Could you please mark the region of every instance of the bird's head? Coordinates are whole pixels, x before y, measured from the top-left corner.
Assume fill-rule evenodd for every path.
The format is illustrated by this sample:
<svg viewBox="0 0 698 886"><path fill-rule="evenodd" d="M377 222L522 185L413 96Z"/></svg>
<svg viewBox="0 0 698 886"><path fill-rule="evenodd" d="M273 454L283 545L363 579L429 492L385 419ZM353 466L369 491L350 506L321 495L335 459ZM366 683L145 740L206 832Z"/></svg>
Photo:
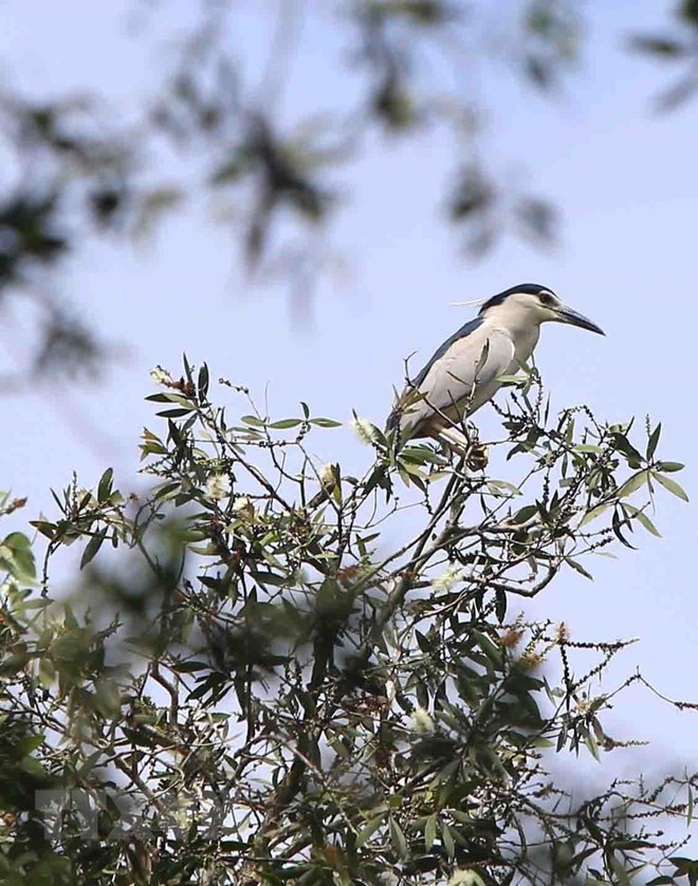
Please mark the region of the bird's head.
<svg viewBox="0 0 698 886"><path fill-rule="evenodd" d="M551 289L535 284L520 284L502 292L485 301L480 308L479 315L483 318L501 319L508 326L512 321L519 325L539 325L544 322L561 322L604 335L600 327L581 314L564 304Z"/></svg>

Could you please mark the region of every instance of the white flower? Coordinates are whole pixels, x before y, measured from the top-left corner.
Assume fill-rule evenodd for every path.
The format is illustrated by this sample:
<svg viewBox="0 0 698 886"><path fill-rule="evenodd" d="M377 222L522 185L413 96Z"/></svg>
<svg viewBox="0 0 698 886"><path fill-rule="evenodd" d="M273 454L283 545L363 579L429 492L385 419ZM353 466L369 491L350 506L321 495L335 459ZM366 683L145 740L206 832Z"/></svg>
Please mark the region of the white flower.
<svg viewBox="0 0 698 886"><path fill-rule="evenodd" d="M459 869L454 872L448 882L448 886L485 886L483 879L473 869Z"/></svg>
<svg viewBox="0 0 698 886"><path fill-rule="evenodd" d="M232 506L232 514L237 518L246 522L252 522L255 518L255 508L253 503L247 496L241 496L236 498Z"/></svg>
<svg viewBox="0 0 698 886"><path fill-rule="evenodd" d="M463 571L461 567L454 564L447 568L441 576L433 580L432 586L435 591L446 591L451 589L457 582L462 577Z"/></svg>
<svg viewBox="0 0 698 886"><path fill-rule="evenodd" d="M171 377L168 372L158 365L150 371L150 375L153 380L158 384L164 384L169 383L172 381Z"/></svg>
<svg viewBox="0 0 698 886"><path fill-rule="evenodd" d="M356 416L349 423L361 441L362 442L369 445L373 443L376 439L376 431L372 423L366 419Z"/></svg>
<svg viewBox="0 0 698 886"><path fill-rule="evenodd" d="M413 731L422 734L428 734L434 732L434 721L430 714L424 709L419 707L411 714L412 726Z"/></svg>
<svg viewBox="0 0 698 886"><path fill-rule="evenodd" d="M320 468L318 474L320 482L323 488L333 488L335 484L336 478L339 472L339 467L337 463L327 463Z"/></svg>
<svg viewBox="0 0 698 886"><path fill-rule="evenodd" d="M207 497L215 501L221 500L225 498L230 494L231 488L230 480L227 476L220 474L211 474L206 481Z"/></svg>

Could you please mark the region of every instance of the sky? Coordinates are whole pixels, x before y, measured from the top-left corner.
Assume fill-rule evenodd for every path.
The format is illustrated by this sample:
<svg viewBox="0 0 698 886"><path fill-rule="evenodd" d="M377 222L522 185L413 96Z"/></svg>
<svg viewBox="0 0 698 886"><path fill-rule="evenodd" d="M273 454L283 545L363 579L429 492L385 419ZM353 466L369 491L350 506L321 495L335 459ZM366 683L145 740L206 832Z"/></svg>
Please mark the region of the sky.
<svg viewBox="0 0 698 886"><path fill-rule="evenodd" d="M488 112L488 129L480 149L492 166L553 200L561 210L562 232L556 247L542 250L509 236L477 264L465 257L458 237L443 221L445 175L459 157L444 133L400 144L389 138L373 138L369 150L342 177L345 200L328 237L336 269L319 284L308 323L295 323L283 284L257 284L242 272L231 234L195 207L167 223L151 243L132 245L86 239L54 283L106 336L126 346L104 377L68 389L48 385L3 401L5 431L0 444L0 487L29 498L27 508L6 522L8 528L26 528L26 521L52 509L48 489L65 487L75 469L82 485L93 485L107 466L114 466L122 491L140 487L137 444L143 425L157 429L154 410L142 399L154 389L148 371L158 363L178 374L183 350L195 364L207 360L213 374L246 384L276 419L296 415L300 399L311 403L314 413L346 421L353 410L382 425L408 353L422 361L476 309L451 307L455 301L486 297L521 281L541 282L605 329L606 339L558 326L545 327L535 357L556 408L586 402L601 419L663 421L661 454L688 466L678 478L692 499L689 505L659 491L655 519L663 538L637 534L638 551L617 550L618 559L594 562L595 582L567 574L525 611L568 623L573 639L641 638L612 672L619 681L637 668L665 695L698 701L695 679L695 504L698 494L696 398L693 389L695 338L695 209L698 199L698 99L668 115L653 114L650 100L673 74L624 50L630 24L640 31L659 31L672 5L649 0L612 4L587 3L589 30L583 56L560 93L546 99L523 87L502 57L467 63L467 90ZM118 113L128 114L155 90L153 75L169 56L164 34L177 35L195 4L176 0L149 16L133 15L134 3L83 4L78 15L48 0L8 0L0 10L0 71L35 96L89 88L105 94ZM620 769L691 763L698 740L698 714L678 713L639 689L631 689L605 722L611 736L651 739L648 750L616 752ZM281 111L287 122L351 99L357 84L339 67L332 75L319 67L337 39L331 19L311 3ZM230 37L246 48L253 80L268 48L271 0L241 13L244 28ZM358 470L371 458L347 428L317 438L317 457ZM1 318L0 357L6 363L28 329L28 319L15 310ZM486 406L477 416L483 437L498 435L497 416Z"/></svg>

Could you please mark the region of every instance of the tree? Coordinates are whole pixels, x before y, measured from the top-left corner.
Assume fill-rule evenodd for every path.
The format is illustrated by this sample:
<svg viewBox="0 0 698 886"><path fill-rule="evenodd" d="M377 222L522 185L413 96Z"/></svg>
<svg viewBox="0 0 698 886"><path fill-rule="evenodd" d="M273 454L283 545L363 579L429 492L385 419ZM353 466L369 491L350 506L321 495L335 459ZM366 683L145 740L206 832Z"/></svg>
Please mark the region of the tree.
<svg viewBox="0 0 698 886"><path fill-rule="evenodd" d="M24 533L11 533L0 546L5 578L2 615L0 796L4 811L0 857L3 883L302 883L603 884L695 882L698 862L680 854L681 832L673 841L661 834L672 819L690 827L697 774L671 774L656 784L610 780L604 791L554 783L547 771L552 754L567 755L575 772L585 754L603 759L635 738L606 734L603 713L633 683L648 685L638 671L614 688L598 682L627 642L575 641L566 625L532 622L516 611L524 599L551 592L568 569L589 577L595 555L630 543L636 529L657 534L650 516L658 490L686 498L672 475L683 467L658 456L661 426L646 425L644 439L632 423L606 424L580 406L553 416L535 370L510 383L511 397L501 414L506 437L486 451L468 426L468 451L445 453L425 443L403 445L361 417L354 424L375 455L363 477L348 476L338 464L318 465L309 454L308 440L339 425L301 403L298 416L274 420L256 408L247 391L221 378L221 398L247 401L238 419L211 394L208 367L195 370L186 362L181 380L156 371L162 432L144 431L140 453L154 487L143 497L120 493L108 468L93 491L73 480L56 499L58 515L32 522L47 544L37 582L32 545ZM56 599L61 559L70 545L80 547L82 578L69 600ZM487 473L506 453L508 480Z"/></svg>
<svg viewBox="0 0 698 886"><path fill-rule="evenodd" d="M278 4L278 19L261 78L249 73L255 68L242 42L233 43L230 35L246 25L238 3L224 2L192 4L192 15L167 65L153 66L153 94L133 116L116 112L101 94L28 96L4 86L0 107L7 174L0 189L0 304L29 303L28 315L39 334L17 354L17 370L3 380L4 391L18 389L38 378L93 375L112 351L104 330L91 328L50 284L63 264L89 235L125 239L154 229L162 218L195 201L202 191L235 211L226 214L233 238L249 268L282 275L302 305L312 298L312 283L328 262L321 235L340 204L340 175L366 149L376 132L403 140L437 128L454 144L454 167L444 171L446 213L472 256L486 251L506 231L543 243L553 236L559 224L554 204L527 184L516 188L502 171L483 161L484 110L473 97L461 62L486 56L493 24L488 6L456 0L355 0L322 5L340 37L337 46L316 47L324 71L343 70L351 96L326 108L312 108L308 117L286 122L280 106L303 17L320 13L292 0ZM535 90L551 93L560 88L584 49L584 16L573 0L525 0L494 26L507 32L504 66L519 73ZM694 0L679 2L666 34L634 36L632 46L664 62L686 65L687 74L663 96L667 108L694 94L698 12ZM165 4L137 3L152 33L166 32ZM628 18L626 39L634 33L633 20Z"/></svg>

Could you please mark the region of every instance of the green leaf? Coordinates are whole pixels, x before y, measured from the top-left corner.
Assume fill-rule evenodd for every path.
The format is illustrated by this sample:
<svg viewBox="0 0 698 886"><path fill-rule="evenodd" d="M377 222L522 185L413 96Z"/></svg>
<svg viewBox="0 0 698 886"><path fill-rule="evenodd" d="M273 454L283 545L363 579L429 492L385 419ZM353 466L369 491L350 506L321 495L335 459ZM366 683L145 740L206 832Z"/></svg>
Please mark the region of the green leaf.
<svg viewBox="0 0 698 886"><path fill-rule="evenodd" d="M102 503L107 501L111 493L113 476L113 468L107 468L100 479L98 486L98 490L97 497L99 502Z"/></svg>
<svg viewBox="0 0 698 886"><path fill-rule="evenodd" d="M333 428L342 426L342 423L331 419L325 418L314 418L310 419L310 423L319 427L324 428Z"/></svg>
<svg viewBox="0 0 698 886"><path fill-rule="evenodd" d="M296 427L301 424L301 419L285 419L283 420L279 420L269 424L268 427L272 429L278 430L291 428Z"/></svg>
<svg viewBox="0 0 698 886"><path fill-rule="evenodd" d="M455 855L455 843L452 830L448 825L444 824L442 828L442 838L445 849L449 858L453 858Z"/></svg>
<svg viewBox="0 0 698 886"><path fill-rule="evenodd" d="M647 470L643 470L629 478L616 492L616 497L620 499L628 497L647 483L649 473Z"/></svg>
<svg viewBox="0 0 698 886"><path fill-rule="evenodd" d="M435 841L437 830L437 819L435 813L427 817L424 833L425 848L427 852L430 852Z"/></svg>
<svg viewBox="0 0 698 886"><path fill-rule="evenodd" d="M657 537L661 537L661 533L656 528L645 512L626 503L624 506L633 519L637 519L646 530Z"/></svg>
<svg viewBox="0 0 698 886"><path fill-rule="evenodd" d="M279 587L287 586L289 582L289 577L278 575L269 571L257 570L250 570L249 575L254 581L263 586L268 585Z"/></svg>
<svg viewBox="0 0 698 886"><path fill-rule="evenodd" d="M209 372L208 367L204 362L199 371L197 387L200 400L205 400L207 396L209 384Z"/></svg>
<svg viewBox="0 0 698 886"><path fill-rule="evenodd" d="M159 417L168 418L179 418L189 414L193 411L193 407L179 407L161 411L156 413Z"/></svg>
<svg viewBox="0 0 698 886"><path fill-rule="evenodd" d="M536 505L527 505L522 508L511 518L511 522L518 524L523 524L539 513Z"/></svg>
<svg viewBox="0 0 698 886"><path fill-rule="evenodd" d="M27 756L22 759L19 764L19 768L24 772L35 778L44 779L48 778L48 774L40 762L36 758Z"/></svg>
<svg viewBox="0 0 698 886"><path fill-rule="evenodd" d="M646 457L647 461L651 461L657 447L661 433L662 426L660 422L652 432L649 438L646 451Z"/></svg>
<svg viewBox="0 0 698 886"><path fill-rule="evenodd" d="M691 785L689 783L687 786L687 797L686 812L687 826L690 828L693 820L694 802L693 794L691 789Z"/></svg>
<svg viewBox="0 0 698 886"><path fill-rule="evenodd" d="M489 493L495 496L501 497L514 496L520 496L522 493L518 487L506 481L500 480L487 480L486 487ZM503 492L505 496L501 496Z"/></svg>
<svg viewBox="0 0 698 886"><path fill-rule="evenodd" d="M674 480L662 474L657 473L652 475L654 479L670 492L679 498L687 502L689 501L689 497L682 487Z"/></svg>
<svg viewBox="0 0 698 886"><path fill-rule="evenodd" d="M46 521L37 520L33 521L30 521L30 525L34 526L41 534L50 540L53 540L57 528L56 524Z"/></svg>
<svg viewBox="0 0 698 886"><path fill-rule="evenodd" d="M80 778L87 778L94 768L100 761L104 755L104 751L100 748L89 755L79 767L77 771Z"/></svg>
<svg viewBox="0 0 698 886"><path fill-rule="evenodd" d="M35 578L36 574L35 562L30 540L22 532L13 532L8 535L0 545L0 563L16 578L28 580Z"/></svg>
<svg viewBox="0 0 698 886"><path fill-rule="evenodd" d="M179 661L172 664L172 669L180 673L195 673L201 671L207 671L209 668L209 664L202 661L190 660L188 661Z"/></svg>
<svg viewBox="0 0 698 886"><path fill-rule="evenodd" d="M389 826L391 842L398 853L401 859L406 860L409 856L409 851L407 841L402 830L392 815L389 818Z"/></svg>
<svg viewBox="0 0 698 886"><path fill-rule="evenodd" d="M46 738L43 734L37 734L35 735L27 736L16 742L15 751L19 757L23 757L27 756L33 751L40 747Z"/></svg>
<svg viewBox="0 0 698 886"><path fill-rule="evenodd" d="M634 550L634 546L623 536L621 528L625 521L621 521L617 508L613 513L612 522L612 528L614 533L618 539L625 546Z"/></svg>
<svg viewBox="0 0 698 886"><path fill-rule="evenodd" d="M637 469L644 461L642 455L632 445L622 433L613 433L612 438L615 449L624 456L630 467Z"/></svg>
<svg viewBox="0 0 698 886"><path fill-rule="evenodd" d="M477 630L473 630L472 633L474 638L486 656L496 668L502 666L503 656L502 648L494 643L489 637Z"/></svg>
<svg viewBox="0 0 698 886"><path fill-rule="evenodd" d="M84 569L87 564L89 564L98 552L104 540L107 533L107 528L104 528L93 535L84 550L80 563L80 569Z"/></svg>
<svg viewBox="0 0 698 886"><path fill-rule="evenodd" d="M150 395L145 398L147 401L161 403L171 403L192 408L192 404L191 399L180 394L172 393L158 393L156 394Z"/></svg>
<svg viewBox="0 0 698 886"><path fill-rule="evenodd" d="M584 737L584 742L592 755L598 762L600 762L600 758L598 745L596 741L589 731Z"/></svg>
<svg viewBox="0 0 698 886"><path fill-rule="evenodd" d="M383 824L386 816L385 811L371 818L366 825L362 828L357 837L356 844L358 849L359 848L364 845L369 839Z"/></svg>
<svg viewBox="0 0 698 886"><path fill-rule="evenodd" d="M683 470L686 466L682 463L674 462L670 462L660 461L655 465L656 469L662 472L667 473L677 472Z"/></svg>
<svg viewBox="0 0 698 886"><path fill-rule="evenodd" d="M266 422L253 415L243 415L240 419L243 423L252 427L262 428L266 426Z"/></svg>
<svg viewBox="0 0 698 886"><path fill-rule="evenodd" d="M500 588L495 591L495 613L498 620L501 624L503 622L506 616L507 606L507 594Z"/></svg>
<svg viewBox="0 0 698 886"><path fill-rule="evenodd" d="M580 564L576 561L569 557L565 558L565 562L575 570L586 578L593 581L593 576Z"/></svg>
<svg viewBox="0 0 698 886"><path fill-rule="evenodd" d="M580 528L598 517L608 509L609 505L599 505L588 511L580 522L579 527Z"/></svg>

